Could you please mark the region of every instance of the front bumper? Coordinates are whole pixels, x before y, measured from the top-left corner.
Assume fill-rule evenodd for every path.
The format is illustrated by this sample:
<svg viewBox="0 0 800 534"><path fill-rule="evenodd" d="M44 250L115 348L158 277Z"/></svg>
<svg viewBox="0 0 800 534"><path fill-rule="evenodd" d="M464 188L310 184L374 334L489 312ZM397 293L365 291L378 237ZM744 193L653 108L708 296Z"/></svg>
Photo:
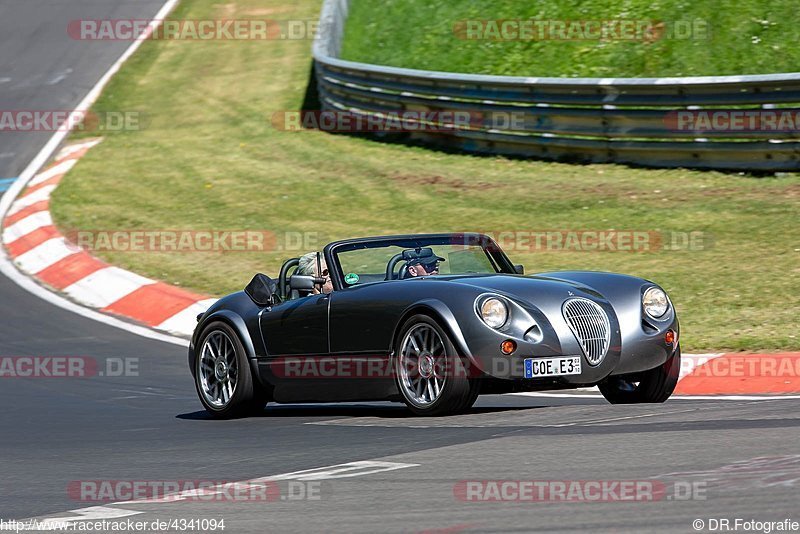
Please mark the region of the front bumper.
<svg viewBox="0 0 800 534"><path fill-rule="evenodd" d="M548 321L540 311L536 321L543 334L541 341L533 341L528 337L507 332L494 331L482 325L463 336L468 340L466 350L469 361L486 376L504 380L522 381L535 388L537 384L549 387L577 387L596 384L611 375L629 374L651 369L663 364L674 354L679 342L679 324L674 312L669 319L655 324L638 321L634 324L622 325L610 304L601 303L609 318L611 326L611 337L609 347L604 358L596 365L590 364L580 344L561 316ZM581 373L555 377L524 378L524 360L531 358L549 358L561 356L581 356ZM517 349L510 355L504 355L500 349L501 342L512 339L517 345ZM675 332L676 338L672 344L666 342L665 337L668 330Z"/></svg>

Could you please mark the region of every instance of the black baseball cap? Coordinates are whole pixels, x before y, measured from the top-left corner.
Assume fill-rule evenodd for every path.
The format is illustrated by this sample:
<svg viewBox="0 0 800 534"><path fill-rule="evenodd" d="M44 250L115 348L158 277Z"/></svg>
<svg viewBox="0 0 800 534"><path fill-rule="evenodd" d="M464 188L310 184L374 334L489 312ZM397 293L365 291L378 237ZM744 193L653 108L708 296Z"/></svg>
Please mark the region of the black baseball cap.
<svg viewBox="0 0 800 534"><path fill-rule="evenodd" d="M407 262L408 266L411 266L419 264L426 266L434 265L438 262L446 261L445 259L434 254L430 254L432 255L419 257L412 259Z"/></svg>

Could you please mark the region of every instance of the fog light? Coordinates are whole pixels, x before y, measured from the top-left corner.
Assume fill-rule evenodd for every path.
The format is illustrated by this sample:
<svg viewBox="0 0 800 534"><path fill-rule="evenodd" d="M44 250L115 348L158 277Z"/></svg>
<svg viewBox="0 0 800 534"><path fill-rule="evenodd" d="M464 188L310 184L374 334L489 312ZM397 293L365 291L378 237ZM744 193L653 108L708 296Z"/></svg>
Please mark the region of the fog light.
<svg viewBox="0 0 800 534"><path fill-rule="evenodd" d="M665 340L666 344L671 345L676 341L676 333L672 330L668 330L665 334Z"/></svg>
<svg viewBox="0 0 800 534"><path fill-rule="evenodd" d="M506 340L501 343L501 350L503 354L508 355L512 354L516 349L516 343L512 340Z"/></svg>

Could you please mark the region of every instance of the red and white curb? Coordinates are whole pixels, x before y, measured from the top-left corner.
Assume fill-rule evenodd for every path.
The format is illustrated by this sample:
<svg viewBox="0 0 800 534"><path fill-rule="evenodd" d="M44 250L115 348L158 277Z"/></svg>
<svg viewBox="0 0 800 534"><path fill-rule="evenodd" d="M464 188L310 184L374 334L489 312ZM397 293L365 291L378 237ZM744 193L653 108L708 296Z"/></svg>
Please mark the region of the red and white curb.
<svg viewBox="0 0 800 534"><path fill-rule="evenodd" d="M681 374L676 390L678 395L724 395L746 397L757 395L779 395L783 397L794 394L800 398L800 352L786 352L765 354L730 353L701 355L683 355Z"/></svg>
<svg viewBox="0 0 800 534"><path fill-rule="evenodd" d="M54 225L49 209L50 196L64 176L88 150L101 141L96 139L68 146L62 149L50 166L35 176L9 209L3 222L2 241L9 256L18 269L81 304L105 312L128 318L165 332L190 337L195 327L197 314L203 312L217 300L199 295L107 264L66 240Z"/></svg>

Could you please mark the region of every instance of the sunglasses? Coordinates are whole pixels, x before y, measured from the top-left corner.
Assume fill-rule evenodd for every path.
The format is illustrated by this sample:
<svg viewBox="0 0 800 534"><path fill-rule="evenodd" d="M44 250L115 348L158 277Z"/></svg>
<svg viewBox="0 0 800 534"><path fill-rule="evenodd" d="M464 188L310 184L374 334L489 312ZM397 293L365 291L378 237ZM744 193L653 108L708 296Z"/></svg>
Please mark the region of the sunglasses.
<svg viewBox="0 0 800 534"><path fill-rule="evenodd" d="M419 265L423 268L424 268L426 272L430 273L433 272L438 271L438 262L433 262L435 263L430 263L426 264L420 263Z"/></svg>

